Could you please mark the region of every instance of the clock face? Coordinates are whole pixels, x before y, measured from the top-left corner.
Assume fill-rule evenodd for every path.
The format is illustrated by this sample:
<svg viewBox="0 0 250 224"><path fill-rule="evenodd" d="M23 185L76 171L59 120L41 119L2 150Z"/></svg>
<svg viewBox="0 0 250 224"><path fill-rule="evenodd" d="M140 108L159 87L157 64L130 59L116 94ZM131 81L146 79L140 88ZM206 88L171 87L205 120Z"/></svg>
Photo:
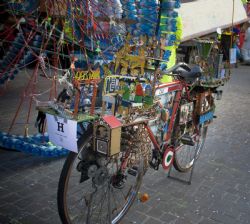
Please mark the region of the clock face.
<svg viewBox="0 0 250 224"><path fill-rule="evenodd" d="M104 139L106 139L107 141L108 135L108 131L106 127L102 125L98 125L100 126L97 126L96 130L96 134L95 132L97 138Z"/></svg>
<svg viewBox="0 0 250 224"><path fill-rule="evenodd" d="M108 154L108 142L101 140L97 139L96 146L96 150L101 153L104 154Z"/></svg>

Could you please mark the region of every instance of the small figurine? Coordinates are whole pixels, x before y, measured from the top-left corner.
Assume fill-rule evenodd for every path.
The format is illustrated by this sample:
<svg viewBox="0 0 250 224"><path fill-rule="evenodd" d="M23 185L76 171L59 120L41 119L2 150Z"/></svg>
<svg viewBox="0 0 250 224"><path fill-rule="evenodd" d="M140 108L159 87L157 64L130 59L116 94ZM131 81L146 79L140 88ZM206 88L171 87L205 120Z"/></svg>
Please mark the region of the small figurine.
<svg viewBox="0 0 250 224"><path fill-rule="evenodd" d="M124 114L125 112L126 116L129 112L129 108L131 107L130 98L130 89L128 85L122 80L120 81L121 91L118 92L121 94L122 94L121 105L119 105L118 110L118 111L120 114Z"/></svg>
<svg viewBox="0 0 250 224"><path fill-rule="evenodd" d="M145 107L147 108L153 105L153 100L152 87L148 80L147 81L145 88L144 104Z"/></svg>
<svg viewBox="0 0 250 224"><path fill-rule="evenodd" d="M144 47L141 47L138 52L138 55L127 55L126 59L129 61L130 66L131 70L134 70L136 68L140 68L140 72L142 76L144 73L144 69L146 62L145 54L145 50Z"/></svg>
<svg viewBox="0 0 250 224"><path fill-rule="evenodd" d="M35 127L38 128L38 132L41 133L45 132L44 131L45 124L46 114L44 112L40 111L38 111L38 113L35 124Z"/></svg>
<svg viewBox="0 0 250 224"><path fill-rule="evenodd" d="M130 73L132 77L133 76L136 77L140 74L139 73L138 69L131 69Z"/></svg>
<svg viewBox="0 0 250 224"><path fill-rule="evenodd" d="M142 86L138 79L136 79L135 93L135 97L134 102L137 103L142 103L143 97L144 95Z"/></svg>
<svg viewBox="0 0 250 224"><path fill-rule="evenodd" d="M91 102L88 96L89 95L91 95L93 91L92 92L91 88L88 89L89 93L86 93L85 90L84 86L82 86L80 92L79 110L83 112L85 112L85 108L86 106L90 106L91 104Z"/></svg>
<svg viewBox="0 0 250 224"><path fill-rule="evenodd" d="M71 97L70 96L66 88L64 88L60 93L57 98L57 102L60 102L66 104L68 100L70 100Z"/></svg>
<svg viewBox="0 0 250 224"><path fill-rule="evenodd" d="M104 65L103 65L102 69L103 67L103 74L104 72L103 77L106 78L108 76L112 75L112 72L110 70L108 65L106 64Z"/></svg>
<svg viewBox="0 0 250 224"><path fill-rule="evenodd" d="M135 95L135 85L136 84L132 83L130 85L130 101L134 101Z"/></svg>
<svg viewBox="0 0 250 224"><path fill-rule="evenodd" d="M128 64L127 60L125 60L126 55L130 53L130 44L131 36L128 32L128 34L126 38L124 46L116 53L115 58L115 65L114 72L116 73L119 67L121 66L126 69L128 68Z"/></svg>

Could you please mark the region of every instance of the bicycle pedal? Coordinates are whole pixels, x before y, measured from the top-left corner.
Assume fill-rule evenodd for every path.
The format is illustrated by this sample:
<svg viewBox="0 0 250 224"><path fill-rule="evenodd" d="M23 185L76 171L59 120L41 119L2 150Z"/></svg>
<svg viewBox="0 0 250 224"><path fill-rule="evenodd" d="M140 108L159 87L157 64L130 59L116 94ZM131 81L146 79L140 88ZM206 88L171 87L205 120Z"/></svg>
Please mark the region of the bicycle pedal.
<svg viewBox="0 0 250 224"><path fill-rule="evenodd" d="M195 143L192 138L189 134L184 134L181 138L181 142L185 145L194 146L195 144Z"/></svg>
<svg viewBox="0 0 250 224"><path fill-rule="evenodd" d="M159 164L161 163L157 162L154 162L150 161L149 164L151 168L155 170L159 170Z"/></svg>
<svg viewBox="0 0 250 224"><path fill-rule="evenodd" d="M138 171L137 172L138 168L137 167L133 167L129 169L128 170L128 174L133 175L131 176L136 176Z"/></svg>

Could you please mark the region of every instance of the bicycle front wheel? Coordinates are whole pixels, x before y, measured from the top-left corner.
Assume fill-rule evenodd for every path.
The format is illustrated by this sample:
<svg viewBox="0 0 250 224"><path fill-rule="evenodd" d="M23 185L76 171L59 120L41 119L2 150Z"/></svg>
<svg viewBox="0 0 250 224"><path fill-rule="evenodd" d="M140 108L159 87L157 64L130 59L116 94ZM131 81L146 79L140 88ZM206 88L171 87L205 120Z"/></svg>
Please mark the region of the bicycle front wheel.
<svg viewBox="0 0 250 224"><path fill-rule="evenodd" d="M174 162L173 164L176 170L177 170L180 172L187 172L191 169L193 165L195 160L197 160L201 152L205 142L208 127L203 125L202 124L199 128L199 134L194 137L195 144L193 146L187 145L181 143L175 150Z"/></svg>
<svg viewBox="0 0 250 224"><path fill-rule="evenodd" d="M58 197L58 206L60 218L64 224L73 224L77 223L86 224L115 224L119 222L129 209L136 197L140 186L144 171L144 164L143 156L139 153L133 154L132 151L122 152L118 155L111 158L98 157L93 153L92 146L92 138L88 138L81 146L78 154L71 152L66 160L59 180ZM121 173L121 162L124 157L124 152L128 160L125 171ZM128 167L132 160L132 166Z"/></svg>

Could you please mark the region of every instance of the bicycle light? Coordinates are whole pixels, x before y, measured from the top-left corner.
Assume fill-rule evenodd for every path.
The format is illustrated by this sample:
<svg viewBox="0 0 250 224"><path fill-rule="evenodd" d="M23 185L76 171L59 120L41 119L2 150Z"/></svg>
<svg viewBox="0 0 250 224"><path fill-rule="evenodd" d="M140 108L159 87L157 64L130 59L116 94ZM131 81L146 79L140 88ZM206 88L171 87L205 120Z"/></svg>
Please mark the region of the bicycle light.
<svg viewBox="0 0 250 224"><path fill-rule="evenodd" d="M122 125L118 119L112 115L104 115L100 120L95 123L94 128L94 150L104 155L111 156L120 152L121 132L121 127Z"/></svg>

